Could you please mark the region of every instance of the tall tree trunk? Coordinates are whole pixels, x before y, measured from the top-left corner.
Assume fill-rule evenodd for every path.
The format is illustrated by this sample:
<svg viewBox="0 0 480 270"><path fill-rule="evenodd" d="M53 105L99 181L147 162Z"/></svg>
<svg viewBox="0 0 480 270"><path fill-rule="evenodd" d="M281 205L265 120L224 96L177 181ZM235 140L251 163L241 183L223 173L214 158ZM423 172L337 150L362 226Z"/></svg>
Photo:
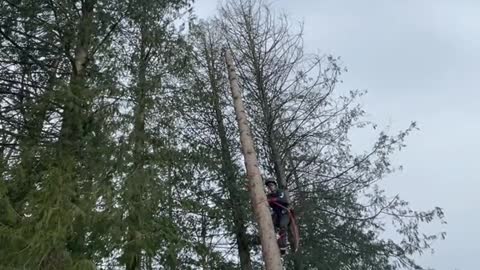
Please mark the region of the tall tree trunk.
<svg viewBox="0 0 480 270"><path fill-rule="evenodd" d="M223 117L219 107L218 94L217 90L214 90L213 96L214 100L216 117L218 126L218 131L220 139L221 147L224 176L226 181L225 185L229 194L229 203L232 207L233 220L235 229L235 234L239 253L241 268L243 270L252 269L250 254L250 247L245 224L245 218L241 207L237 207L241 199L239 186L237 184L236 174L228 144L225 127L223 123Z"/></svg>
<svg viewBox="0 0 480 270"><path fill-rule="evenodd" d="M208 269L209 258L208 245L207 240L208 220L207 213L202 213L201 222L201 230L200 234L201 240L201 244L202 248L200 254L200 259L202 267L202 269Z"/></svg>
<svg viewBox="0 0 480 270"><path fill-rule="evenodd" d="M248 38L247 40L250 53L252 57L252 69L255 80L255 84L258 92L258 96L265 129L264 139L268 150L270 162L273 163L273 170L279 186L285 193L287 202L291 203L292 202L288 188L284 160L282 156L280 142L283 136L275 128L276 118L274 108L274 99L269 98L267 91L267 85L264 72L266 69L262 62L261 55L257 49L257 44L253 35L254 31L250 18L247 17L245 20ZM295 269L302 269L303 267L298 253L293 257ZM289 232L288 238L293 251L294 248L294 240L293 235ZM291 229L292 224L290 221L289 228Z"/></svg>
<svg viewBox="0 0 480 270"><path fill-rule="evenodd" d="M273 164L274 173L278 182L279 187L284 190L287 202L291 203L292 201L288 189L287 180L287 176L280 148L280 140L282 137L275 128L275 122L273 105L273 101L270 100L267 93L267 86L263 76L265 76L263 72L265 69L262 65L260 59L259 60L255 41L252 35L253 30L248 20L247 19L248 37L249 47L252 58L253 69L257 90L259 94L260 103L260 107L263 117L266 132L264 136L266 144L268 148L269 156L270 160ZM299 270L304 268L300 258L300 254L295 254L293 259L294 263L294 269ZM291 232L287 236L293 251L295 248L294 244L295 240ZM291 229L292 224L290 221L289 228Z"/></svg>
<svg viewBox="0 0 480 270"><path fill-rule="evenodd" d="M252 68L258 93L260 104L260 108L263 115L264 125L266 131L265 138L269 151L271 161L274 166L274 172L280 188L284 190L288 202L290 202L290 197L287 188L287 180L283 162L279 148L277 144L279 139L276 133L274 126L275 120L273 114L273 105L268 96L263 71L266 69L262 66L257 47L257 42L253 36L254 30L249 17L245 20L248 38L248 46L252 59Z"/></svg>
<svg viewBox="0 0 480 270"><path fill-rule="evenodd" d="M245 164L247 173L248 183L252 206L257 221L259 225L259 230L262 249L262 253L266 268L266 270L278 270L282 269L282 263L279 249L273 227L273 224L266 196L263 187L263 183L257 160L256 153L254 148L253 141L244 106L235 67L233 62L233 58L228 48L225 52L225 58L228 71L228 75L233 99L236 116L240 132L240 139L242 147L242 151L245 159Z"/></svg>
<svg viewBox="0 0 480 270"><path fill-rule="evenodd" d="M76 149L75 143L79 141L83 132L82 114L85 107L85 97L87 96L86 81L85 77L86 73L86 69L89 59L89 51L92 34L95 0L85 0L82 4L82 15L79 22L74 56L71 60L72 68L72 75L70 79L70 91L67 96L66 99L61 132L61 140L64 151L74 150L78 154L79 149Z"/></svg>
<svg viewBox="0 0 480 270"><path fill-rule="evenodd" d="M126 202L128 206L128 215L127 219L128 229L127 236L128 242L125 250L126 270L141 270L142 254L141 235L143 230L142 225L142 212L144 212L142 202L143 192L146 192L145 187L146 176L145 173L145 124L146 102L146 71L148 63L147 46L146 42L147 36L145 26L141 24L140 51L140 60L138 64L138 82L135 88L135 101L136 103L134 111L134 127L132 136L133 140L133 167L134 172L131 177L127 178L126 183Z"/></svg>
<svg viewBox="0 0 480 270"><path fill-rule="evenodd" d="M235 230L235 234L240 260L241 270L248 270L252 269L250 254L250 247L245 224L245 217L241 207L238 207L238 203L241 199L240 193L240 189L237 183L237 179L231 153L230 152L228 139L226 133L226 129L224 124L224 120L220 105L220 91L215 74L217 71L214 65L214 58L207 47L207 41L204 39L205 50L205 54L207 62L209 79L212 90L212 99L213 107L217 124L217 131L220 141L222 159L222 168L224 176L224 185L228 191L229 199L229 205L231 205L233 221Z"/></svg>
<svg viewBox="0 0 480 270"><path fill-rule="evenodd" d="M287 199L290 203L290 197L288 193L287 180L284 164L279 148L277 144L278 142L279 136L275 136L274 132L275 132L271 126L272 131L267 134L267 144L270 149L270 156L273 163L276 177L278 179L279 187L285 190L287 197Z"/></svg>
<svg viewBox="0 0 480 270"><path fill-rule="evenodd" d="M174 221L172 220L177 220L177 216L175 214L174 209L175 211L174 201L176 197L175 191L176 187L175 188L175 183L177 176L174 168L170 167L168 169L168 178L171 183L168 186L168 193L166 211L167 211L169 220ZM170 243L167 247L167 255L165 259L165 263L166 269L177 269L179 264L178 251L178 247L176 243Z"/></svg>
<svg viewBox="0 0 480 270"><path fill-rule="evenodd" d="M41 230L49 236L50 245L47 253L42 258L39 264L39 269L66 269L71 261L71 256L74 250L69 249L70 240L79 237L74 234L73 229L82 219L72 208L77 207L80 199L79 188L78 164L81 159L85 120L88 108L88 89L86 85L86 68L88 63L93 30L93 23L95 0L84 0L81 6L81 15L77 26L74 55L69 57L72 67L69 88L64 92L62 122L58 144L56 160L57 172L50 176L46 184L49 203L55 206L43 210L41 214L42 224ZM67 48L72 40L63 40ZM82 246L82 242L78 240L76 246Z"/></svg>

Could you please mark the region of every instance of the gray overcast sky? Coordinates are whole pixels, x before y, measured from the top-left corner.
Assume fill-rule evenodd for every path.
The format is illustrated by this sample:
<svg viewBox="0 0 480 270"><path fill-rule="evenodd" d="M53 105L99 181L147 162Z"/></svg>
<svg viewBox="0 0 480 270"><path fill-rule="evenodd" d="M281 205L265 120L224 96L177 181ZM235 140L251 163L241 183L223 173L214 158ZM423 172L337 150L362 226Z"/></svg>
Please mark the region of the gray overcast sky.
<svg viewBox="0 0 480 270"><path fill-rule="evenodd" d="M447 239L435 244L436 252L432 255L425 255L418 261L439 270L479 270L478 257L480 253L480 209L479 182L477 172L480 147L480 75L480 0L324 0L275 0L273 6L288 12L292 18L305 21L305 43L307 50L314 52L331 53L342 58L349 71L343 75L344 83L338 87L342 90L355 89L366 89L370 92L361 100L369 115L369 119L376 121L380 127L390 125L392 132L407 127L412 120L417 121L420 128L407 139L407 147L395 156L394 161L404 166L404 170L388 177L384 184L389 194L397 194L409 201L414 209L427 209L437 206L444 208L448 224L443 226L428 226L428 231L447 230ZM217 0L196 0L197 14L201 17L213 16L217 4ZM375 138L364 134L355 138L355 142L362 144Z"/></svg>

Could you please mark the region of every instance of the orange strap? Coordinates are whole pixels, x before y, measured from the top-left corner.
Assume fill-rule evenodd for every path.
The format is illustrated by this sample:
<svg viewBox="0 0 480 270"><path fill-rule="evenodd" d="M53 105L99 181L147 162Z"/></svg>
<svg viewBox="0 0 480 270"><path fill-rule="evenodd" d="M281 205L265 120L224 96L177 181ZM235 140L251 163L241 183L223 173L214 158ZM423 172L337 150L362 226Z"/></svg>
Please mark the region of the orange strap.
<svg viewBox="0 0 480 270"><path fill-rule="evenodd" d="M298 250L300 238L299 235L298 227L296 223L296 220L293 214L292 213L291 209L288 208L274 201L271 202L279 206L284 209L286 209L289 215L291 223L291 226L292 232L294 236L295 244L294 242L295 250L293 251L297 252Z"/></svg>

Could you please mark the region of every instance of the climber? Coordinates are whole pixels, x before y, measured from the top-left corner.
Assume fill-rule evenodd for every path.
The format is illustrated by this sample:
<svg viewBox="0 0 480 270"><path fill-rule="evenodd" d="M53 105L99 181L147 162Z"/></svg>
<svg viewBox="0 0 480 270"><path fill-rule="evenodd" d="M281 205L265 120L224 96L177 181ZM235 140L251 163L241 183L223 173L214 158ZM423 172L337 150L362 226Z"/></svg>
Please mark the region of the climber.
<svg viewBox="0 0 480 270"><path fill-rule="evenodd" d="M284 191L278 188L277 183L273 178L268 178L265 183L267 187L268 191L267 198L269 204L272 210L272 218L274 225L275 229L279 235L278 243L282 254L285 254L288 246L287 238L288 226L290 221L289 217L288 208L289 204Z"/></svg>

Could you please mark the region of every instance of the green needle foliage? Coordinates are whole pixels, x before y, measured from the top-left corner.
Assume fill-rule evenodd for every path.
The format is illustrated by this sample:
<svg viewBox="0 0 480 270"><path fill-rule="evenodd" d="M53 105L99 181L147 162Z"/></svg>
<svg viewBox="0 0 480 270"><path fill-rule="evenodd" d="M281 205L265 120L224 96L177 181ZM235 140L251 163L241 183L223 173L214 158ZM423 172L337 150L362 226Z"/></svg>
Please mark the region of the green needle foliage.
<svg viewBox="0 0 480 270"><path fill-rule="evenodd" d="M276 177L287 189L298 219L301 239L299 252L285 257L285 265L293 269L422 269L412 257L429 249L434 241L445 234L426 235L421 232L421 224L444 220L441 208L424 211L413 210L400 196L388 197L377 183L396 169L390 157L404 147L407 136L416 129L415 123L396 134L379 133L364 153L354 153L349 136L355 129L378 128L364 120L364 110L356 103L363 92L340 93L337 89L344 69L335 56L309 54L303 49L302 28L295 29L287 16L277 16L260 1L226 1L216 17L206 21L196 20L191 1L101 0L22 1L8 0L0 2L0 269L127 269L261 269L258 233L247 194L244 167L222 51L228 47L234 54L262 172Z"/></svg>

